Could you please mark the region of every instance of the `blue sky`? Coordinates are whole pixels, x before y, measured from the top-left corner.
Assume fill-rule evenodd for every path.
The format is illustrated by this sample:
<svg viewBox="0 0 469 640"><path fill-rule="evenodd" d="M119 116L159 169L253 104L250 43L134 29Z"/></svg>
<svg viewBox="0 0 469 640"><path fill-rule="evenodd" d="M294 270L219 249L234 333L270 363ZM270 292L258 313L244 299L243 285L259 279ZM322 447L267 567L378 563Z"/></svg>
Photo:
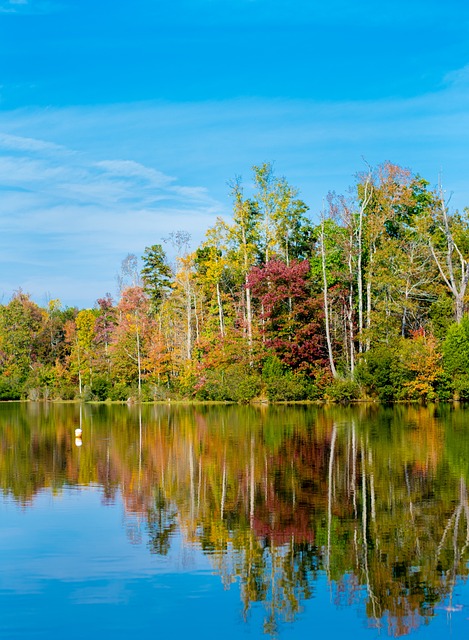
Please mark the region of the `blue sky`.
<svg viewBox="0 0 469 640"><path fill-rule="evenodd" d="M217 216L230 217L229 179L241 174L248 192L251 166L268 161L298 189L315 217L329 189L344 193L367 161L373 166L387 160L406 166L436 185L440 173L454 208L469 206L469 3L462 0L398 0L377 2L341 0L177 0L0 0L0 295L5 303L19 286L41 304L57 296L67 305L91 306L105 292L117 293L115 276L128 252L142 255L144 248L182 228L190 233L195 247Z"/></svg>

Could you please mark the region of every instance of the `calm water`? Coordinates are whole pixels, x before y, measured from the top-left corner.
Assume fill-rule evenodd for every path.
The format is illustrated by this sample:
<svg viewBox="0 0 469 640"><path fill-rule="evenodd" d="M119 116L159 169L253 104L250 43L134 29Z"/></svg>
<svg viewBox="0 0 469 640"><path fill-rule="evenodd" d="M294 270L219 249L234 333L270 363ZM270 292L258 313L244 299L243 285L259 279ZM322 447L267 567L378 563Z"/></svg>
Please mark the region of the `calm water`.
<svg viewBox="0 0 469 640"><path fill-rule="evenodd" d="M0 637L5 638L128 638L131 634L159 638L335 638L352 635L356 640L407 635L416 638L466 638L469 633L469 500L469 410L456 407L409 408L209 407L205 408L0 404ZM75 442L74 429L82 424L82 442Z"/></svg>

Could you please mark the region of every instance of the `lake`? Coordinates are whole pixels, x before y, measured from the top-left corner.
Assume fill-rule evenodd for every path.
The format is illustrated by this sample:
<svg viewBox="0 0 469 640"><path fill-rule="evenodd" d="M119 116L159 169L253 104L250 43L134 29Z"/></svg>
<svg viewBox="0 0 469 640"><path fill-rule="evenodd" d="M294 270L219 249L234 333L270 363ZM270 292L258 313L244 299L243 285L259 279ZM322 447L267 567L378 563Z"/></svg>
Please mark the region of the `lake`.
<svg viewBox="0 0 469 640"><path fill-rule="evenodd" d="M419 638L465 638L469 633L469 500L469 410L455 405L381 407L367 404L354 407L276 406L123 406L21 403L0 403L0 635L5 638L126 638L137 635L159 638L305 638L354 636L354 640L403 636ZM77 427L82 427L82 439L74 438Z"/></svg>

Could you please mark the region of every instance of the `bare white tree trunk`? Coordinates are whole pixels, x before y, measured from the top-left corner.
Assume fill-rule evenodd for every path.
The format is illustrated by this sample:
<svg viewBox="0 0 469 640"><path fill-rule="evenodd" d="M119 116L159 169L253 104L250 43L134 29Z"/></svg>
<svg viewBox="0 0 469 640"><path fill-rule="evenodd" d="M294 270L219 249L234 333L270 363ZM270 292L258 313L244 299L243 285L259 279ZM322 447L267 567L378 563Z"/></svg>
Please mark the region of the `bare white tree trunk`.
<svg viewBox="0 0 469 640"><path fill-rule="evenodd" d="M364 193L359 212L357 247L358 251L357 256L357 278L358 300L358 308L359 334L360 338L359 343L359 353L364 351L362 334L364 328L363 309L364 306L363 301L363 222L364 214L372 196L372 190L371 171L369 171L364 186Z"/></svg>
<svg viewBox="0 0 469 640"><path fill-rule="evenodd" d="M370 348L370 337L369 333L371 326L371 320L372 298L372 279L373 275L372 271L373 267L373 251L370 247L370 253L368 269L367 277L366 292L366 323L367 335L365 343L366 346L365 349L367 352Z"/></svg>
<svg viewBox="0 0 469 640"><path fill-rule="evenodd" d="M141 356L140 333L138 325L138 323L137 325L136 332L137 354L138 379L138 389L139 399L141 396L141 382L142 378L141 361Z"/></svg>
<svg viewBox="0 0 469 640"><path fill-rule="evenodd" d="M429 243L431 252L443 280L453 296L455 303L455 318L457 323L461 322L464 312L464 299L469 279L469 263L464 257L462 253L454 239L449 222L447 205L445 201L442 187L440 184L439 191L439 202L441 217L441 222L439 228L445 236L447 250L444 260L438 253L430 237ZM456 271L460 272L459 276L456 275Z"/></svg>
<svg viewBox="0 0 469 640"><path fill-rule="evenodd" d="M190 285L188 276L187 275L186 290L186 351L186 355L188 361L191 357L192 339L192 305Z"/></svg>
<svg viewBox="0 0 469 640"><path fill-rule="evenodd" d="M252 309L251 296L251 292L250 288L246 285L245 293L246 297L246 322L247 326L248 342L250 350L252 349ZM247 277L246 280L247 282Z"/></svg>
<svg viewBox="0 0 469 640"><path fill-rule="evenodd" d="M80 348L78 340L76 337L77 355L78 376L79 388L79 394L81 397L82 393L82 386L83 388L82 382L81 365Z"/></svg>
<svg viewBox="0 0 469 640"><path fill-rule="evenodd" d="M337 377L337 373L334 362L330 332L329 313L328 290L326 267L324 224L324 215L323 213L321 223L321 258L322 266L323 288L325 320L326 338L331 372L334 378Z"/></svg>
<svg viewBox="0 0 469 640"><path fill-rule="evenodd" d="M194 313L195 323L196 337L196 341L200 340L199 339L199 319L197 303L197 296L195 292L194 295ZM201 307L203 310L203 306L201 303Z"/></svg>
<svg viewBox="0 0 469 640"><path fill-rule="evenodd" d="M252 354L252 314L251 291L248 285L249 259L245 228L243 226L242 233L244 266L245 278L245 288L246 310L246 323L247 327L248 343L250 355ZM252 367L252 358L251 356L250 361Z"/></svg>
<svg viewBox="0 0 469 640"><path fill-rule="evenodd" d="M223 310L221 298L221 294L220 289L219 282L217 279L216 287L217 299L219 318L219 323L220 333L223 338L224 336L224 323Z"/></svg>

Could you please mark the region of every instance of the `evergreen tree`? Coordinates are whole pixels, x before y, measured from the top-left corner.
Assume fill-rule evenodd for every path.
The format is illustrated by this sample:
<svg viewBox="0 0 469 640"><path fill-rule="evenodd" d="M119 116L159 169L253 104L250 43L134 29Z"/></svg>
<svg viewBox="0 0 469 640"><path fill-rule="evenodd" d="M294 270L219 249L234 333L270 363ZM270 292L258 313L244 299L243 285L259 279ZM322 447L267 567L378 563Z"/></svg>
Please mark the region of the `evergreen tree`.
<svg viewBox="0 0 469 640"><path fill-rule="evenodd" d="M171 287L172 279L172 272L170 267L167 262L166 256L161 244L156 244L146 248L142 259L144 265L141 272L143 283L143 288L150 300L152 305L153 311L157 314L164 296L167 295Z"/></svg>

